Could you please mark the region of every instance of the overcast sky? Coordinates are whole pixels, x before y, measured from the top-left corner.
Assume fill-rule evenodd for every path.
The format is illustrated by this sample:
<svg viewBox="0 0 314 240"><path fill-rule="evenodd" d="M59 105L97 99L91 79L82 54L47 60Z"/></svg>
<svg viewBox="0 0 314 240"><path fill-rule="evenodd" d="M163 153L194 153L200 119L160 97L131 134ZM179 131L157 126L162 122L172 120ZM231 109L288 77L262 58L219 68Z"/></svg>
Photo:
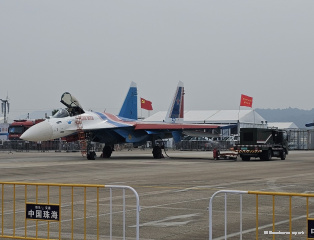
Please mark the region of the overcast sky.
<svg viewBox="0 0 314 240"><path fill-rule="evenodd" d="M197 110L238 109L241 93L253 97L253 108L292 108L310 109L314 107L314 0L308 0L126 0L122 1L116 0L0 0L0 98L6 98L8 92L11 105L10 117L33 111L64 107L60 102L61 94L68 91L76 97L84 108L88 109L118 113L132 80L137 83L139 96L152 101L154 112L167 110L177 84L179 80L185 83L185 110Z"/></svg>

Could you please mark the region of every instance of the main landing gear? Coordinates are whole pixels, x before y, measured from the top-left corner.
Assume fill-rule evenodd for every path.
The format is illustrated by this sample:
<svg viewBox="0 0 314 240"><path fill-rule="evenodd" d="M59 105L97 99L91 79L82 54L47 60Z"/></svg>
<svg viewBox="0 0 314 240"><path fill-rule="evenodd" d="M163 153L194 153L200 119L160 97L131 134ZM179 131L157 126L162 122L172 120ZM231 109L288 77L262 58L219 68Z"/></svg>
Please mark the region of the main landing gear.
<svg viewBox="0 0 314 240"><path fill-rule="evenodd" d="M153 152L153 157L156 159L161 159L163 157L162 152L162 148L159 146L154 146L153 149L152 154Z"/></svg>
<svg viewBox="0 0 314 240"><path fill-rule="evenodd" d="M90 160L95 160L96 158L96 154L92 145L90 143L87 148L87 159ZM110 158L113 150L111 149L114 149L110 146L105 146L103 149L103 151L101 157L106 158Z"/></svg>
<svg viewBox="0 0 314 240"><path fill-rule="evenodd" d="M108 146L104 146L102 156L104 158L110 158L113 150L112 151L113 148L112 147L107 145Z"/></svg>

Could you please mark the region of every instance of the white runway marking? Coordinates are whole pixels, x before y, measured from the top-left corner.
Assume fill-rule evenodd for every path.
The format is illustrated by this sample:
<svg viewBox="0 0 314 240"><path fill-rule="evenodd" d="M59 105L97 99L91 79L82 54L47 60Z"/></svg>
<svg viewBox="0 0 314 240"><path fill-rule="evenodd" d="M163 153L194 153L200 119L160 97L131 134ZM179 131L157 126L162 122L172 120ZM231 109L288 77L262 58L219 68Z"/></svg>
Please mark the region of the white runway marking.
<svg viewBox="0 0 314 240"><path fill-rule="evenodd" d="M183 221L186 219L187 219L201 215L199 214L188 214L186 215L181 215L177 216L167 217L163 219L149 222L142 224L140 224L140 227L144 226L163 227L167 227L180 226L185 225L192 221L193 220L189 220ZM181 220L182 221L177 221L177 220ZM135 227L134 225L133 227Z"/></svg>

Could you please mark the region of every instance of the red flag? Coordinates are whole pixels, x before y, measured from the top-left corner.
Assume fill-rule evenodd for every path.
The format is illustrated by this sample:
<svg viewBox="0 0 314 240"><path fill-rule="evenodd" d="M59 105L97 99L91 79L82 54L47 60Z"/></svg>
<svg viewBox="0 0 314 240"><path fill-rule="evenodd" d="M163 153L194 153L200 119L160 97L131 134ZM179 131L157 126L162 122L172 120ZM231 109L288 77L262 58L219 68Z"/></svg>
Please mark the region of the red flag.
<svg viewBox="0 0 314 240"><path fill-rule="evenodd" d="M141 108L148 110L153 110L152 103L151 101L146 100L142 98L141 99Z"/></svg>
<svg viewBox="0 0 314 240"><path fill-rule="evenodd" d="M241 97L240 106L252 107L253 99L254 98L241 94Z"/></svg>

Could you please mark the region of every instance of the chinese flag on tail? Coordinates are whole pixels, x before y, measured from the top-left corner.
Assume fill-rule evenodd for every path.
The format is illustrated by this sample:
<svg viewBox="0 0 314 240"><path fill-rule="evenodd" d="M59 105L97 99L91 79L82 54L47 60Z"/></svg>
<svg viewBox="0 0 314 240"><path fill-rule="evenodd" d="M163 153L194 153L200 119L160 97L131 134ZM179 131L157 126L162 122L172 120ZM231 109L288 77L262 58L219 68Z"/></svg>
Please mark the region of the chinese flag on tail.
<svg viewBox="0 0 314 240"><path fill-rule="evenodd" d="M141 108L148 110L153 110L152 103L151 101L146 100L142 98L141 99Z"/></svg>
<svg viewBox="0 0 314 240"><path fill-rule="evenodd" d="M254 98L241 94L241 97L240 106L252 107L253 99Z"/></svg>

